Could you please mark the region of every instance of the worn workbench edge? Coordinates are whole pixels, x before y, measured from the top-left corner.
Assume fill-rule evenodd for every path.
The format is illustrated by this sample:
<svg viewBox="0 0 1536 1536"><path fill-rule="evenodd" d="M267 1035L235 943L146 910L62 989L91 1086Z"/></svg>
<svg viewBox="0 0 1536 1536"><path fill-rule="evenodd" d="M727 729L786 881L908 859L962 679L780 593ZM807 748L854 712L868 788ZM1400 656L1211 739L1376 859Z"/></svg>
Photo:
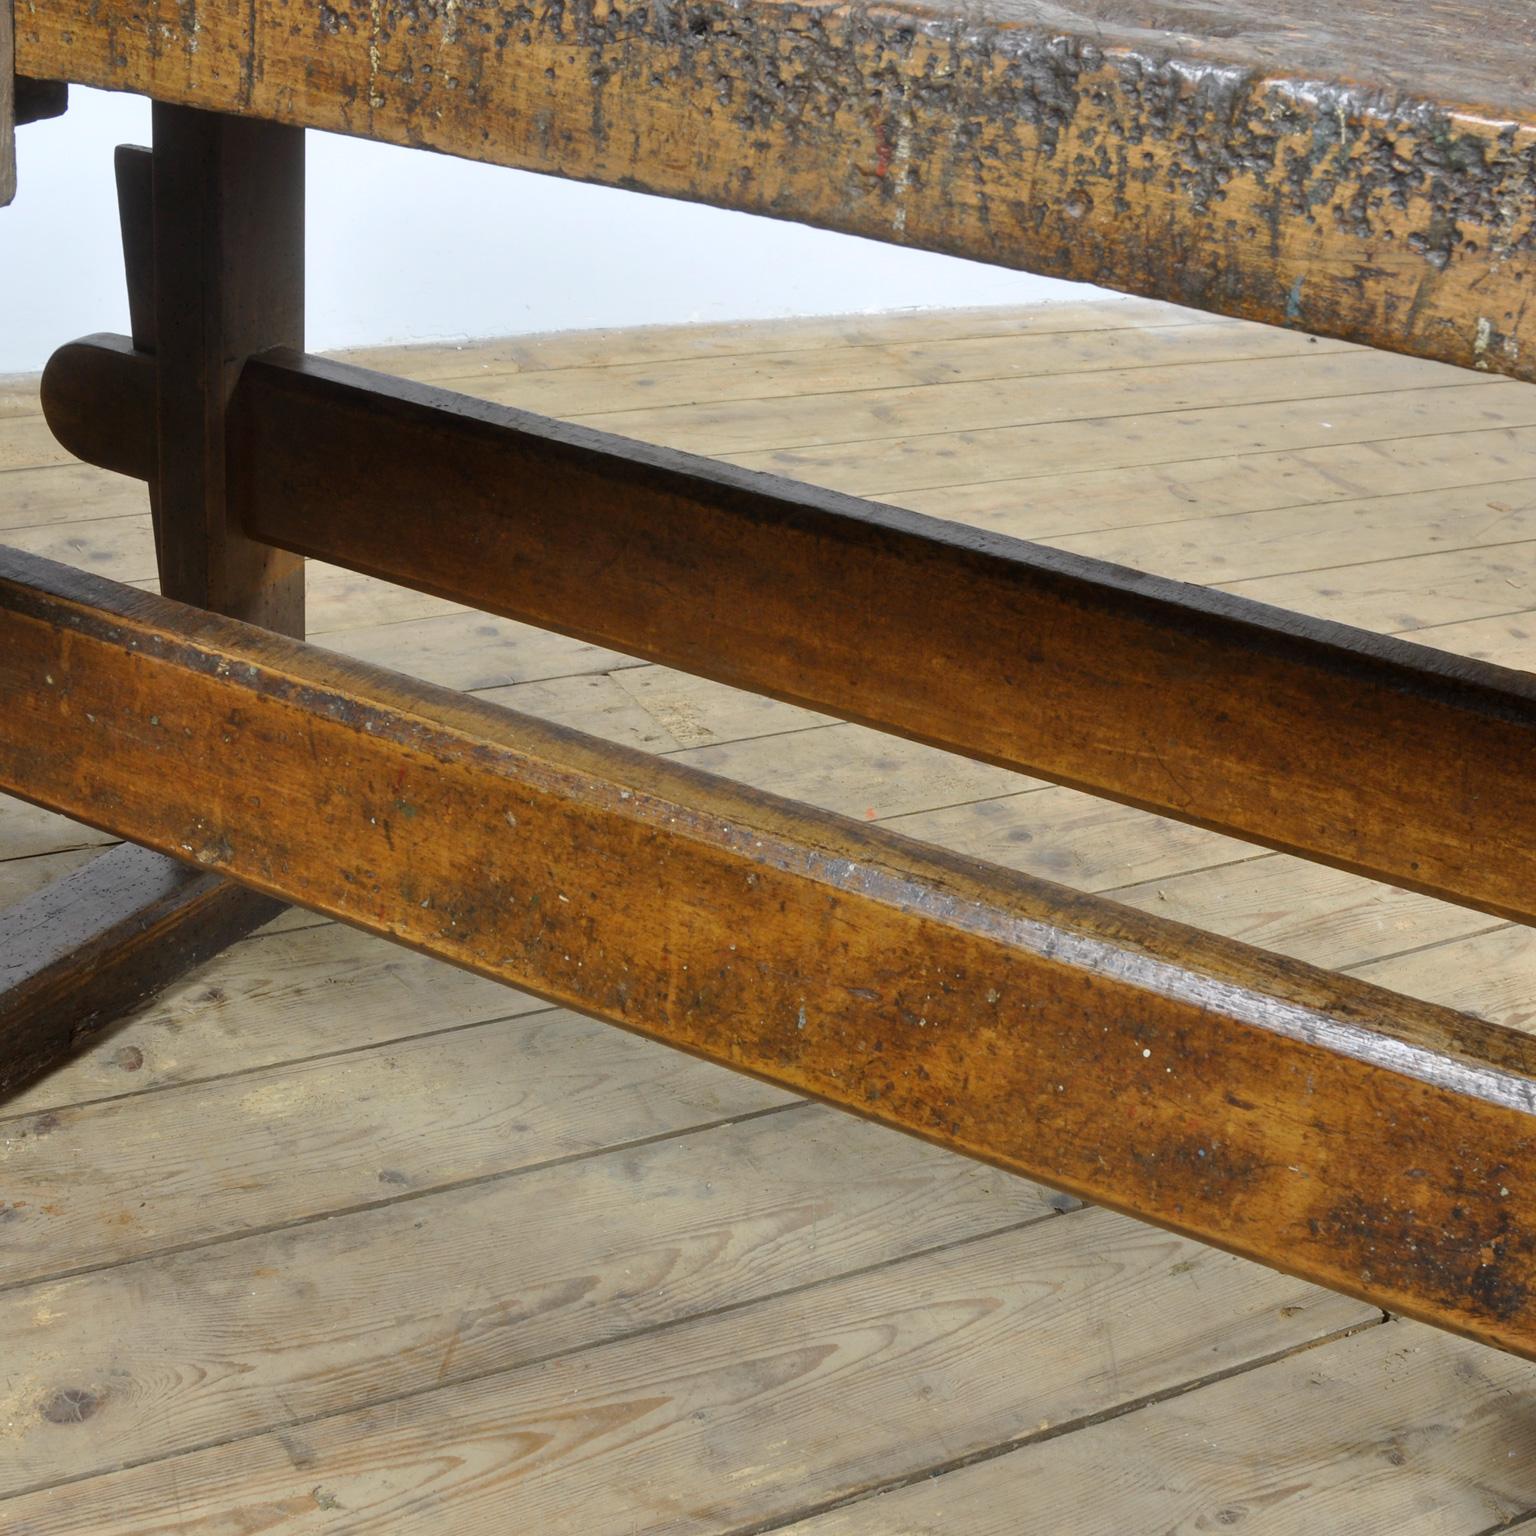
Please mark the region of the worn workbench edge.
<svg viewBox="0 0 1536 1536"><path fill-rule="evenodd" d="M28 72L742 210L1020 268L1526 378L1536 377L1536 351L1527 314L1536 273L1536 122L1501 121L1485 107L1422 100L1373 86L1330 85L934 10L783 0L695 0L675 6L587 0L535 9L501 0L383 0L370 6L222 0L189 8L164 0L29 0L18 13L18 61Z"/></svg>

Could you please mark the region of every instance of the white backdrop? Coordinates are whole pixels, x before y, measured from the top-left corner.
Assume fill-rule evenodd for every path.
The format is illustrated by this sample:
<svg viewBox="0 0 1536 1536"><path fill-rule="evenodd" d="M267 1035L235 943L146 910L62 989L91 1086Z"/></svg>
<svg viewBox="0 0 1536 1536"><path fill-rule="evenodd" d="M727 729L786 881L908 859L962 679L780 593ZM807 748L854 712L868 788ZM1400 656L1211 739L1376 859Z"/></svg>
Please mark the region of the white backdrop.
<svg viewBox="0 0 1536 1536"><path fill-rule="evenodd" d="M382 342L458 340L545 330L1058 300L1097 290L756 218L325 135L309 135L309 346L314 350ZM67 116L20 130L18 200L0 216L0 373L38 369L59 342L92 330L127 330L111 169L114 144L149 141L149 108L142 99L73 88Z"/></svg>

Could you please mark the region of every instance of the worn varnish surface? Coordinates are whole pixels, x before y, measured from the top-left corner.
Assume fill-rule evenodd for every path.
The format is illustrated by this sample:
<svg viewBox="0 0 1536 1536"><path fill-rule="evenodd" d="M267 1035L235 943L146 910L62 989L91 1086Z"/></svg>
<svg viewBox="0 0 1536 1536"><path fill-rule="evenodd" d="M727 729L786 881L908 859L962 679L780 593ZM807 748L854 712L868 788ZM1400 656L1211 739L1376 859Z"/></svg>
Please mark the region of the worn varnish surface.
<svg viewBox="0 0 1536 1536"><path fill-rule="evenodd" d="M1084 8L1005 0L978 7L710 0L664 8L629 0L529 9L493 0L300 7L222 0L190 12L168 0L51 0L21 12L18 56L27 71L754 211L1111 286L1520 376L1536 376L1529 307L1536 274L1536 112L1530 27L1519 0L1328 7L1315 0L1212 6L1101 0Z"/></svg>
<svg viewBox="0 0 1536 1536"><path fill-rule="evenodd" d="M1381 96L1414 93L1448 104L1470 107L1490 115L1536 116L1536 50L1527 9L1517 0L1365 0L1342 9L1326 0L1099 0L997 0L999 19L1019 24L1035 20L1060 32L1090 35L1103 47L1170 51L1210 65L1315 82L1337 79ZM941 2L935 9L964 10Z"/></svg>
<svg viewBox="0 0 1536 1536"><path fill-rule="evenodd" d="M231 501L248 536L275 546L940 746L1512 917L1536 917L1536 689L1525 674L1305 618L1095 561L740 470L293 352L251 359L232 400ZM45 374L43 404L64 444L90 462L143 473L120 427L154 379L150 360L107 337L61 348Z"/></svg>
<svg viewBox="0 0 1536 1536"><path fill-rule="evenodd" d="M1193 1529L1476 1536L1535 1510L1531 1367L1091 1210L1045 1221L1034 1187L826 1109L780 1110L775 1091L635 1039L294 909L13 1103L0 1131L1 1527L160 1532L194 1521L288 1532L386 1527L449 1536L501 1536L509 1523L576 1536L803 1526L829 1500L828 1531L1016 1534L1022 1510L1096 1536L1182 1521ZM965 397L969 379L1022 406L1033 394L1014 372L1106 370L1141 381L1112 422L1063 421L1015 468L1021 433L983 432L956 458L945 436L849 443L850 474L876 468L893 499L1188 579L1226 584L1518 667L1536 662L1529 540L1536 448L1513 385L1444 390L1427 378L1346 402L1322 365L1310 376L1317 399L1169 415L1170 364L1198 358L1242 400L1265 369L1199 317L1139 306L1077 305L982 316L939 314L529 340L359 359L541 410L637 414L647 431L702 447L690 401L728 393L753 431L814 390L828 437L856 438L883 369L916 400ZM316 566L311 619L327 645L856 817L877 820L1142 907L1527 1028L1536 1011L1536 949L1491 919L565 641ZM138 582L155 571L142 486L63 465L0 477L3 540ZM35 889L94 833L0 800L0 902ZM29 407L0 387L0 442ZM540 1424L579 1425L530 1457ZM787 435L754 456L804 462Z"/></svg>
<svg viewBox="0 0 1536 1536"><path fill-rule="evenodd" d="M303 562L247 541L227 518L224 425L227 402L245 352L278 342L300 344L303 332L303 169L301 136L296 130L157 107L155 152L120 148L116 163L125 265L135 344L160 362L155 390L127 429L146 458L159 585L189 602L297 634L303 630ZM274 914L275 902L140 848L116 849L0 916L0 1091L9 1091L49 1068L90 1033L131 1009ZM108 419L121 414L109 400L98 407Z"/></svg>
<svg viewBox="0 0 1536 1536"><path fill-rule="evenodd" d="M0 557L0 681L11 707L0 731L0 783L42 804L686 1050L1501 1346L1536 1355L1536 1048L1528 1037L1375 990L763 796L514 714L13 552ZM230 758L262 765L259 783L228 774Z"/></svg>

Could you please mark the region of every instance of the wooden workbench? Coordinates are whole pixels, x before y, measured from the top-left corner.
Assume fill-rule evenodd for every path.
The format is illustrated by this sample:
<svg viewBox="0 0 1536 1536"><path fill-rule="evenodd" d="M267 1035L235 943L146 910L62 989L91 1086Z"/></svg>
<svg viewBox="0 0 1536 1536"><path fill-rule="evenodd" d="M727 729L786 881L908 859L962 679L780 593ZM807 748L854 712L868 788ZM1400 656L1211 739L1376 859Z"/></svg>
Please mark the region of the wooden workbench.
<svg viewBox="0 0 1536 1536"><path fill-rule="evenodd" d="M20 71L726 206L1122 289L1529 378L1536 374L1528 317L1536 214L1536 47L1523 0L1226 0L867 4L751 0L522 6L478 0L360 6L221 0L191 8L163 0L37 0L17 6Z"/></svg>
<svg viewBox="0 0 1536 1536"><path fill-rule="evenodd" d="M50 426L79 457L150 484L164 597L0 552L0 786L139 843L20 907L0 933L0 1085L36 1075L96 1023L292 901L759 1077L1502 1348L1536 1358L1536 1045L1528 1036L715 780L304 645L303 559L310 556L1525 923L1536 917L1536 686L1528 675L308 357L302 352L302 133L314 126L749 210L1057 274L1528 380L1536 193L1536 40L1514 0L1425 4L931 8L756 3L649 6L134 5L122 0L35 0L14 18L18 71L154 96L156 145L117 162L134 333L62 346L44 381Z"/></svg>

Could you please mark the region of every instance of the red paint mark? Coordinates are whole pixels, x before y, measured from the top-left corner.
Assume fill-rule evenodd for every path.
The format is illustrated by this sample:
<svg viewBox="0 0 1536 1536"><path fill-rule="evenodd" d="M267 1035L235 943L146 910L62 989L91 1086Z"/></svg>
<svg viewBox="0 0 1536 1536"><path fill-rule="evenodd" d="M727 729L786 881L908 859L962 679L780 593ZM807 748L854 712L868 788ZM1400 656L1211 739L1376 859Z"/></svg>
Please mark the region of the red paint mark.
<svg viewBox="0 0 1536 1536"><path fill-rule="evenodd" d="M888 131L888 125L882 122L879 131L879 141L874 175L883 179L888 173L893 157L894 150Z"/></svg>
<svg viewBox="0 0 1536 1536"><path fill-rule="evenodd" d="M876 818L877 813L875 808L871 807L867 807L864 814L866 820L872 820Z"/></svg>

